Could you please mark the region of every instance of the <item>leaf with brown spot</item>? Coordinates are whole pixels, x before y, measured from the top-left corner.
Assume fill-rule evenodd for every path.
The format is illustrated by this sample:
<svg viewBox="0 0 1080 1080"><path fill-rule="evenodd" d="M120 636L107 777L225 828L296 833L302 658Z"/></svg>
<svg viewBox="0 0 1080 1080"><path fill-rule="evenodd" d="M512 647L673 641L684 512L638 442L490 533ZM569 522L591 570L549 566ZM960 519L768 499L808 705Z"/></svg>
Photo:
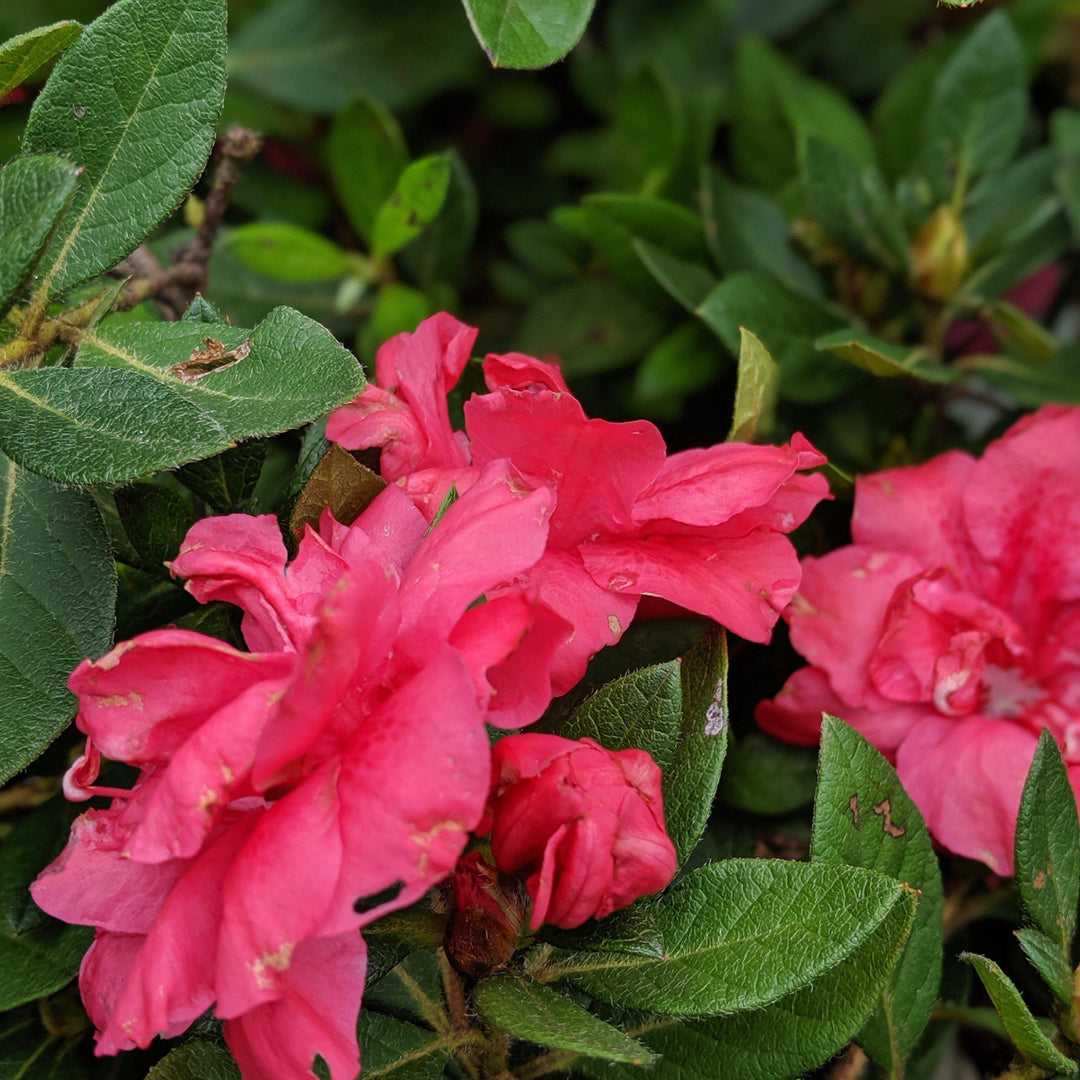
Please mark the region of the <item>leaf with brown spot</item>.
<svg viewBox="0 0 1080 1080"><path fill-rule="evenodd" d="M359 462L347 451L332 442L327 452L318 463L300 494L290 516L290 531L298 539L302 536L306 525L317 527L323 509L328 507L336 520L343 524L351 524L385 486L386 482Z"/></svg>
<svg viewBox="0 0 1080 1080"><path fill-rule="evenodd" d="M873 806L873 810L876 815L883 817L883 830L885 834L891 837L896 838L903 836L906 831L905 827L893 823L891 817L892 813L891 800L887 798L878 803Z"/></svg>
<svg viewBox="0 0 1080 1080"><path fill-rule="evenodd" d="M247 339L234 348L226 348L221 341L208 337L203 340L202 346L193 350L189 359L170 367L170 373L185 383L190 384L207 375L231 366L250 355L252 344L251 339Z"/></svg>

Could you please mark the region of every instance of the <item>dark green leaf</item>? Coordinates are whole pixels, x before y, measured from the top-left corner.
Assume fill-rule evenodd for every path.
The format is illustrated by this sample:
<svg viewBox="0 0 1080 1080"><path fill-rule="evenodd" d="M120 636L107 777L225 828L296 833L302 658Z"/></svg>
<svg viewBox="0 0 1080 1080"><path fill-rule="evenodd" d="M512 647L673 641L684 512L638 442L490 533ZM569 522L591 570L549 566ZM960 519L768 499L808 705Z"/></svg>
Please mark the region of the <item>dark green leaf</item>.
<svg viewBox="0 0 1080 1080"><path fill-rule="evenodd" d="M714 273L698 263L677 257L665 249L636 237L633 241L633 248L644 266L669 295L692 313L718 283Z"/></svg>
<svg viewBox="0 0 1080 1080"><path fill-rule="evenodd" d="M788 814L810 803L813 799L817 775L817 758L814 750L784 743L758 732L752 732L737 741L729 752L719 789L719 798L727 806L750 813L776 816Z"/></svg>
<svg viewBox="0 0 1080 1080"><path fill-rule="evenodd" d="M37 272L43 291L50 296L60 294L115 264L141 242L182 200L204 167L212 145L225 88L226 6L223 0L118 0L88 27L63 56L33 106L24 137L24 150L30 153L62 153L85 170L78 190Z"/></svg>
<svg viewBox="0 0 1080 1080"><path fill-rule="evenodd" d="M239 1080L240 1072L226 1048L220 1044L195 1040L173 1049L147 1074L146 1080Z"/></svg>
<svg viewBox="0 0 1080 1080"><path fill-rule="evenodd" d="M64 211L76 188L79 170L69 162L57 157L43 155L15 158L0 171L0 312L5 311L29 275L46 244L58 219Z"/></svg>
<svg viewBox="0 0 1080 1080"><path fill-rule="evenodd" d="M596 0L464 0L464 5L474 32L495 67L530 69L545 67L563 58L582 37Z"/></svg>
<svg viewBox="0 0 1080 1080"><path fill-rule="evenodd" d="M438 154L422 158L410 164L400 175L393 191L376 215L372 231L372 245L374 254L380 257L393 255L421 233L438 215L444 204L449 186L451 170L450 161L446 155Z"/></svg>
<svg viewBox="0 0 1080 1080"><path fill-rule="evenodd" d="M110 645L116 590L116 578L105 532L92 498L86 493L60 487L0 456L0 783L30 763L60 732L75 712L75 699L66 689L67 677L80 660L101 654Z"/></svg>
<svg viewBox="0 0 1080 1080"><path fill-rule="evenodd" d="M25 1007L19 1010L7 1013L0 1020L0 1080L88 1080L89 1072L81 1056L79 1047L58 1040L46 1030L39 1020L37 1007Z"/></svg>
<svg viewBox="0 0 1080 1080"><path fill-rule="evenodd" d="M903 1064L925 1027L939 992L942 957L942 885L939 867L925 823L888 762L864 738L841 721L827 716L823 722L819 782L815 807L812 852L813 861L875 869L920 891L915 920L905 951L882 992L878 1006L860 1036L860 1042L891 1076L901 1076Z"/></svg>
<svg viewBox="0 0 1080 1080"><path fill-rule="evenodd" d="M650 907L664 940L664 958L618 953L555 953L540 977L545 981L568 980L594 996L610 1003L679 1015L705 1015L738 1012L771 1004L807 986L844 962L902 908L910 913L913 895L897 883L871 871L777 860L729 859L692 871Z"/></svg>
<svg viewBox="0 0 1080 1080"><path fill-rule="evenodd" d="M962 953L961 959L967 960L975 969L998 1013L1012 1043L1026 1060L1054 1074L1076 1075L1077 1065L1058 1050L1043 1031L1023 1000L1018 990L997 964L985 957L970 953Z"/></svg>
<svg viewBox="0 0 1080 1080"><path fill-rule="evenodd" d="M368 947L368 966L365 983L370 986L377 982L387 974L402 960L412 952L420 949L437 947L442 944L446 927L446 917L433 914L418 907L414 907L401 912L384 916L365 928L364 937Z"/></svg>
<svg viewBox="0 0 1080 1080"><path fill-rule="evenodd" d="M216 340L205 345L206 326L195 323L140 323L112 326L88 337L77 353L74 370L56 368L0 374L0 443L15 459L67 483L119 482L222 451L238 440L277 433L310 421L354 396L364 385L358 363L327 331L293 310L278 307L252 331L223 327L215 330Z"/></svg>
<svg viewBox="0 0 1080 1080"><path fill-rule="evenodd" d="M732 424L727 437L728 441L751 441L760 425L768 428L777 399L780 373L779 368L761 341L751 331L740 327L741 334L736 391Z"/></svg>
<svg viewBox="0 0 1080 1080"><path fill-rule="evenodd" d="M1028 114L1027 76L1022 44L1005 11L996 11L978 21L966 41L953 54L936 79L924 124L923 166L935 181L940 197L949 194L953 169L967 178L1002 167L1014 156L1022 137Z"/></svg>
<svg viewBox="0 0 1080 1080"><path fill-rule="evenodd" d="M391 5L373 0L286 0L267 6L237 32L230 43L229 62L230 77L273 101L322 113L333 113L360 93L369 94L394 110L416 103L463 78L480 62L479 53L460 9L453 3L432 5L426 0L395 0Z"/></svg>
<svg viewBox="0 0 1080 1080"><path fill-rule="evenodd" d="M705 388L715 381L725 363L723 351L713 335L698 321L687 320L651 347L636 370L634 382L634 403L644 414L676 419L682 408L683 399Z"/></svg>
<svg viewBox="0 0 1080 1080"><path fill-rule="evenodd" d="M1080 901L1080 828L1075 797L1055 739L1048 729L1043 730L1024 788L1017 821L1015 844L1015 879L1025 913L1045 935L1057 943L1066 961L1071 960L1072 941L1076 927L1077 906Z"/></svg>
<svg viewBox="0 0 1080 1080"><path fill-rule="evenodd" d="M118 513L126 534L137 554L141 568L165 577L170 575L164 563L176 557L183 539L197 517L189 502L173 491L161 484L138 482L117 491L114 497Z"/></svg>
<svg viewBox="0 0 1080 1080"><path fill-rule="evenodd" d="M1026 956L1061 1003L1071 1007L1073 1000L1073 976L1069 962L1062 953L1060 943L1048 937L1039 930L1032 927L1024 927L1014 932Z"/></svg>
<svg viewBox="0 0 1080 1080"><path fill-rule="evenodd" d="M93 939L93 929L65 924L44 914L31 899L28 890L31 883L45 866L61 852L67 840L73 815L63 798L56 797L21 820L0 846L0 965L4 973L0 986L0 1012L53 993L71 981L77 973L83 955Z"/></svg>
<svg viewBox="0 0 1080 1080"><path fill-rule="evenodd" d="M261 222L244 225L230 231L225 241L233 253L247 268L265 276L292 283L305 283L341 278L349 273L351 264L344 251L325 237L296 225L283 222Z"/></svg>
<svg viewBox="0 0 1080 1080"><path fill-rule="evenodd" d="M12 89L20 85L72 43L82 31L82 27L78 22L66 20L35 29L12 38L0 45L0 99L4 98Z"/></svg>
<svg viewBox="0 0 1080 1080"><path fill-rule="evenodd" d="M540 984L510 975L502 975L480 981L474 1000L481 1016L497 1029L534 1043L609 1061L643 1065L651 1063L654 1056L648 1049L618 1029L588 1012L580 1005Z"/></svg>
<svg viewBox="0 0 1080 1080"><path fill-rule="evenodd" d="M181 467L175 472L176 479L220 513L240 511L247 506L253 495L267 456L267 443L262 440L250 440L208 458Z"/></svg>
<svg viewBox="0 0 1080 1080"><path fill-rule="evenodd" d="M438 1080L442 1077L452 1042L452 1037L442 1037L433 1032L407 1022L365 1010L360 1015L358 1032L364 1056L363 1075L369 1080L386 1077L396 1080Z"/></svg>
<svg viewBox="0 0 1080 1080"><path fill-rule="evenodd" d="M369 242L378 210L393 191L398 178L408 162L408 154L403 134L395 118L380 102L368 95L361 95L346 105L335 117L331 126L327 148L328 162L336 191L353 227L362 238Z"/></svg>

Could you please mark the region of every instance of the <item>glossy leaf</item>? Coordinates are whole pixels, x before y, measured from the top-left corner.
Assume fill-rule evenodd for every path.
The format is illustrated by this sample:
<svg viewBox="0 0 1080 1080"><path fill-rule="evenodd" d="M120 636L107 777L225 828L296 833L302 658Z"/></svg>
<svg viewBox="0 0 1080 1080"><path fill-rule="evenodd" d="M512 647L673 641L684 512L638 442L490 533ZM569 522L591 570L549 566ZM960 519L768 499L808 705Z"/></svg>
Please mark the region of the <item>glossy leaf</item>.
<svg viewBox="0 0 1080 1080"><path fill-rule="evenodd" d="M451 165L446 155L431 155L411 163L400 175L392 193L377 213L372 230L372 247L375 256L384 257L394 254L416 237L437 217L445 201L450 181Z"/></svg>
<svg viewBox="0 0 1080 1080"><path fill-rule="evenodd" d="M291 309L277 308L253 331L188 323L137 323L104 328L79 348L73 370L56 368L0 374L0 444L17 460L59 480L76 483L122 481L222 451L238 440L277 433L310 421L357 394L364 383L356 360L323 328Z"/></svg>
<svg viewBox="0 0 1080 1080"><path fill-rule="evenodd" d="M101 518L89 493L59 487L0 455L0 783L35 759L66 725L75 712L75 700L66 687L68 674L83 657L100 655L110 645L116 592L115 572Z"/></svg>
<svg viewBox="0 0 1080 1080"><path fill-rule="evenodd" d="M59 225L37 274L41 289L53 297L114 265L142 241L182 200L207 163L224 97L226 30L225 0L116 0L80 37L61 59L32 108L22 146L27 153L62 153L85 170L70 208Z"/></svg>
<svg viewBox="0 0 1080 1080"><path fill-rule="evenodd" d="M695 1016L725 1014L766 1006L803 989L845 961L900 908L910 909L910 893L894 881L867 870L774 860L729 859L691 871L650 907L664 940L664 958L617 953L556 953L542 975L543 981L567 980L597 998L615 1004L670 1014ZM791 919L792 910L799 910L799 919Z"/></svg>
<svg viewBox="0 0 1080 1080"><path fill-rule="evenodd" d="M1080 898L1080 828L1075 797L1057 744L1052 734L1044 728L1024 788L1017 821L1015 841L1015 878L1024 912L1046 936L1056 942L1066 962L1071 959L1072 940L1075 933L1077 908Z"/></svg>
<svg viewBox="0 0 1080 1080"><path fill-rule="evenodd" d="M902 1076L903 1066L927 1023L940 989L942 956L942 887L940 870L925 823L888 762L855 730L833 717L824 718L812 844L813 861L863 867L881 872L920 891L914 924L904 953L884 988L877 1007L858 1039L890 1076Z"/></svg>
<svg viewBox="0 0 1080 1080"><path fill-rule="evenodd" d="M330 240L302 227L284 222L259 222L241 226L229 232L226 242L234 255L248 268L265 276L292 283L305 283L341 278L349 273L351 265L344 251Z"/></svg>
<svg viewBox="0 0 1080 1080"><path fill-rule="evenodd" d="M6 310L29 275L48 241L53 229L72 197L78 180L78 169L68 161L54 156L40 155L12 159L0 172L0 312Z"/></svg>
<svg viewBox="0 0 1080 1080"><path fill-rule="evenodd" d="M475 1004L482 1017L494 1027L514 1037L557 1049L577 1052L589 1057L638 1065L648 1065L655 1056L645 1047L620 1030L595 1016L568 998L540 984L508 974L481 980L475 995Z"/></svg>
<svg viewBox="0 0 1080 1080"><path fill-rule="evenodd" d="M0 986L0 1010L6 1010L53 993L75 978L84 953L93 939L93 929L63 923L48 916L38 908L29 895L29 886L43 868L60 853L66 843L74 813L62 797L54 798L22 819L0 845L0 966L4 973Z"/></svg>
<svg viewBox="0 0 1080 1080"><path fill-rule="evenodd" d="M563 58L582 37L596 0L463 0L472 29L495 67L534 69L548 66Z"/></svg>
<svg viewBox="0 0 1080 1080"><path fill-rule="evenodd" d="M0 45L0 99L4 98L12 89L20 85L35 74L39 69L68 47L81 34L82 26L73 20L64 20L17 35Z"/></svg>

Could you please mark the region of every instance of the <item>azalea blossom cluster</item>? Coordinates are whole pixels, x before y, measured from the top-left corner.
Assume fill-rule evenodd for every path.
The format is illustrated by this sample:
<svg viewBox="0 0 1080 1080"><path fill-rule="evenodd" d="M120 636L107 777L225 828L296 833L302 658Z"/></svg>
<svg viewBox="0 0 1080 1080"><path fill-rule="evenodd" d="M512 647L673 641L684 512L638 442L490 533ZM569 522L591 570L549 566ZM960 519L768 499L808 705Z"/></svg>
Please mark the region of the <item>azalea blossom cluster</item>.
<svg viewBox="0 0 1080 1080"><path fill-rule="evenodd" d="M806 471L824 460L800 435L782 448L728 444L668 456L658 429L645 422L619 424L588 418L554 366L522 355L489 356L483 364L488 390L466 403L464 432L451 429L446 399L472 353L475 331L442 314L381 348L373 386L329 418L328 436L347 448L379 447L385 488L353 523L343 525L326 512L289 559L275 518L237 515L205 519L192 528L170 567L196 599L229 601L242 609L246 651L180 628L152 631L80 665L70 679L87 748L64 780L69 798L112 797L111 805L80 816L65 850L32 887L36 903L59 918L97 928L79 980L103 1055L177 1034L213 1007L246 1080L289 1080L310 1075L317 1054L336 1080L350 1080L360 1068L355 1026L365 977L364 925L414 902L456 870L480 874L476 852L461 861L472 835L489 832L497 870L520 877L532 900L531 923L574 927L666 886L675 871L675 853L665 830L659 771L648 755L545 735L508 735L491 748L486 726L520 729L581 678L591 655L623 634L644 595L658 596L762 642L799 587L800 566L787 536L828 492L824 477ZM98 784L104 758L137 768L130 790ZM483 891L460 874L454 883L460 896Z"/></svg>

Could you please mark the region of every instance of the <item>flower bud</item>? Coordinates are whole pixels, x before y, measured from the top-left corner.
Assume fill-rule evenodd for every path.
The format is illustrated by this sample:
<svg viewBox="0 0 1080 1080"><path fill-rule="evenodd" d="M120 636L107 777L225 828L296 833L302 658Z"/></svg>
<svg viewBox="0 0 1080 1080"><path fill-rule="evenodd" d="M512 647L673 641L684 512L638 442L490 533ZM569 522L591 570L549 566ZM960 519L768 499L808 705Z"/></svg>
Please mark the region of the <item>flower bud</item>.
<svg viewBox="0 0 1080 1080"><path fill-rule="evenodd" d="M493 787L483 828L491 828L493 857L501 870L523 877L533 902L531 928L536 929L546 922L569 930L592 918L603 918L638 898L664 888L675 874L677 854L664 826L660 770L648 753L636 749L613 752L588 739L575 741L547 734L522 734L501 739L493 751Z"/></svg>
<svg viewBox="0 0 1080 1080"><path fill-rule="evenodd" d="M459 861L450 885L453 909L444 939L444 947L449 958L459 970L472 977L482 977L504 969L509 963L521 937L526 903L519 881L502 873L474 850Z"/></svg>
<svg viewBox="0 0 1080 1080"><path fill-rule="evenodd" d="M967 274L969 267L969 256L967 235L961 220L949 205L941 205L920 229L913 240L910 253L912 282L915 288L926 297L946 302L956 293Z"/></svg>

